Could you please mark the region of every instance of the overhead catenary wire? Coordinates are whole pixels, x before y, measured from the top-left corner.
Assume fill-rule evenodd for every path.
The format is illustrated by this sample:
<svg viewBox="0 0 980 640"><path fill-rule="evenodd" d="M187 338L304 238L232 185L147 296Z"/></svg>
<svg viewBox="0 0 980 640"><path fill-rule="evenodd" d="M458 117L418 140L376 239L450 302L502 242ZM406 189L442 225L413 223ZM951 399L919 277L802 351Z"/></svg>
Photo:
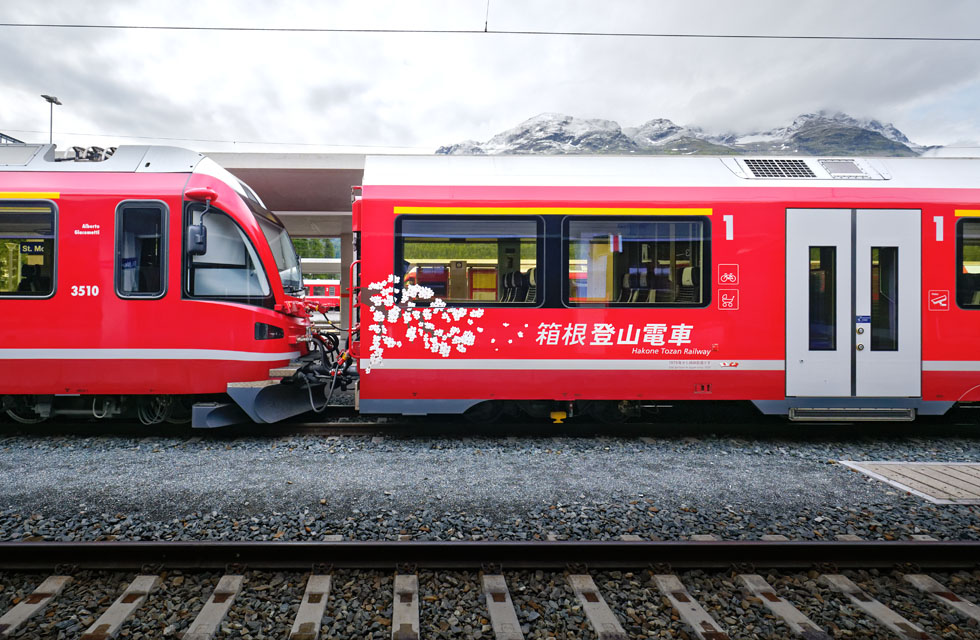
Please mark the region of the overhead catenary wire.
<svg viewBox="0 0 980 640"><path fill-rule="evenodd" d="M930 36L906 36L769 34L636 32L489 29L490 0L486 0L484 29L401 29L322 27L270 27L215 25L170 25L83 23L0 22L0 29L10 28L169 31L205 32L274 33L394 34L425 35L471 35L548 36L628 38L762 40L921 42L980 43L980 37ZM97 136L111 136L119 138L250 145L360 148L367 149L399 149L431 152L429 148L413 146L234 140L155 136L142 136L73 132L60 132L60 135ZM979 147L967 146L950 146L945 148L974 149ZM9 130L20 133L44 133L31 130Z"/></svg>
<svg viewBox="0 0 980 640"><path fill-rule="evenodd" d="M159 25L72 23L0 23L0 28L88 29L97 30L127 30L260 33L325 33L350 34L460 35L555 36L581 37L675 39L783 40L816 41L882 41L905 42L949 42L980 43L980 37L932 36L905 36L804 34L724 33L677 33L663 32L539 30L501 29L488 29L489 2L484 29L411 29L377 28L307 27L206 26L192 25Z"/></svg>

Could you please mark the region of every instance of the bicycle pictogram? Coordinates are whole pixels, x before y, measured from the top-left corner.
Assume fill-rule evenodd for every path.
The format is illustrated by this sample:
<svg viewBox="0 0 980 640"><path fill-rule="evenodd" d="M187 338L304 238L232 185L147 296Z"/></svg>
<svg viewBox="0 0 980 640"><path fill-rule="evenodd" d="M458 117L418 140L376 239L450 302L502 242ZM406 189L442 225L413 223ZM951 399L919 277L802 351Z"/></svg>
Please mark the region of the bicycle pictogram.
<svg viewBox="0 0 980 640"><path fill-rule="evenodd" d="M718 284L727 285L739 285L739 264L718 264L717 281Z"/></svg>

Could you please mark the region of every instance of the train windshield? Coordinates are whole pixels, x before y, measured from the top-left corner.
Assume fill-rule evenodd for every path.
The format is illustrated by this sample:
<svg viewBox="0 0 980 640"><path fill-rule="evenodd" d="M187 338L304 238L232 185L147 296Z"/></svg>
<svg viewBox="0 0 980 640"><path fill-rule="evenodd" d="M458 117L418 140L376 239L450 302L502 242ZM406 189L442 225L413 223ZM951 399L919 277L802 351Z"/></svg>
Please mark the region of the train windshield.
<svg viewBox="0 0 980 640"><path fill-rule="evenodd" d="M285 292L298 293L303 292L302 274L299 260L289 236L284 228L275 224L263 216L256 216L257 221L268 241L274 257Z"/></svg>

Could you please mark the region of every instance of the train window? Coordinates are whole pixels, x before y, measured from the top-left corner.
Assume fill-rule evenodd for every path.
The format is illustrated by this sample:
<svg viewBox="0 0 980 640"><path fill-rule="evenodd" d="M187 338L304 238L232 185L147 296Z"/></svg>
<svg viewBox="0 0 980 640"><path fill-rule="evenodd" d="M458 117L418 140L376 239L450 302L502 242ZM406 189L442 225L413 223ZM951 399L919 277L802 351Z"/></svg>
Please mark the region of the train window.
<svg viewBox="0 0 980 640"><path fill-rule="evenodd" d="M703 282L702 273L709 273L707 221L702 219L651 220L640 218L609 219L571 218L565 221L565 237L568 275L565 288L565 302L574 306L705 306L710 298L709 286Z"/></svg>
<svg viewBox="0 0 980 640"><path fill-rule="evenodd" d="M836 292L836 246L810 246L809 251L809 351L836 351L836 301L837 297Z"/></svg>
<svg viewBox="0 0 980 640"><path fill-rule="evenodd" d="M872 351L898 351L898 247L871 247L871 342L870 347Z"/></svg>
<svg viewBox="0 0 980 640"><path fill-rule="evenodd" d="M186 293L193 297L226 299L265 306L269 306L272 300L270 286L254 248L242 229L226 214L212 208L204 216L204 224L207 229L207 251L202 255L193 256L185 262ZM201 222L202 205L192 205L190 223L197 224Z"/></svg>
<svg viewBox="0 0 980 640"><path fill-rule="evenodd" d="M54 206L49 202L25 201L0 201L0 296L19 297L49 297L54 293L55 283L56 223Z"/></svg>
<svg viewBox="0 0 980 640"><path fill-rule="evenodd" d="M289 236L281 225L275 224L261 215L255 215L256 219L268 242L278 269L281 281L285 290L290 293L299 293L302 289L302 276L300 262Z"/></svg>
<svg viewBox="0 0 980 640"><path fill-rule="evenodd" d="M116 222L116 249L115 284L117 295L126 298L157 298L163 295L165 290L165 234L167 209L162 203L146 202L126 202L117 207Z"/></svg>
<svg viewBox="0 0 980 640"><path fill-rule="evenodd" d="M967 308L980 308L980 221L972 220L961 220L958 225L957 242L957 301L960 307Z"/></svg>
<svg viewBox="0 0 980 640"><path fill-rule="evenodd" d="M491 219L480 217L453 218L441 216L432 218L400 218L396 223L396 272L406 284L416 284L431 289L434 296L450 303L477 303L537 304L542 298L538 266L539 247L542 223L539 218L512 217Z"/></svg>

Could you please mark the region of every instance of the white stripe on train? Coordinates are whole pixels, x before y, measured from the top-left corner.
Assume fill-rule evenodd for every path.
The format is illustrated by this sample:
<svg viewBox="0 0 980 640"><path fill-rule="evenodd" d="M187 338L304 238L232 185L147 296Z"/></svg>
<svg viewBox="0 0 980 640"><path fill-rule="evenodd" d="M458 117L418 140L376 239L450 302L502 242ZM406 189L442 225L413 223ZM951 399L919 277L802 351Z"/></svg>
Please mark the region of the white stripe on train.
<svg viewBox="0 0 980 640"><path fill-rule="evenodd" d="M633 359L625 360L537 359L407 359L385 358L379 369L402 370L600 370L631 370L644 371L683 370L782 371L786 368L783 360L655 360ZM290 360L301 355L298 351L272 353L206 349L0 349L0 360L218 360L263 362L268 361ZM922 371L980 372L980 361L922 361Z"/></svg>
<svg viewBox="0 0 980 640"><path fill-rule="evenodd" d="M518 371L541 370L612 370L616 371L627 370L651 371L668 370L748 370L781 371L785 368L784 360L663 360L641 359L618 360L546 359L461 359L457 358L409 359L386 358L374 369L404 370L435 369L448 370L505 370Z"/></svg>
<svg viewBox="0 0 980 640"><path fill-rule="evenodd" d="M207 349L88 349L66 348L64 349L0 349L0 360L211 360L259 362L289 360L301 356L299 351L273 353Z"/></svg>
<svg viewBox="0 0 980 640"><path fill-rule="evenodd" d="M375 369L406 370L487 370L538 371L553 370L644 371L688 370L764 371L785 371L784 360L753 360L749 359L731 360L647 360L641 359L615 360L547 359L405 359L385 358L382 364L376 365ZM922 371L980 372L980 361L922 361Z"/></svg>

